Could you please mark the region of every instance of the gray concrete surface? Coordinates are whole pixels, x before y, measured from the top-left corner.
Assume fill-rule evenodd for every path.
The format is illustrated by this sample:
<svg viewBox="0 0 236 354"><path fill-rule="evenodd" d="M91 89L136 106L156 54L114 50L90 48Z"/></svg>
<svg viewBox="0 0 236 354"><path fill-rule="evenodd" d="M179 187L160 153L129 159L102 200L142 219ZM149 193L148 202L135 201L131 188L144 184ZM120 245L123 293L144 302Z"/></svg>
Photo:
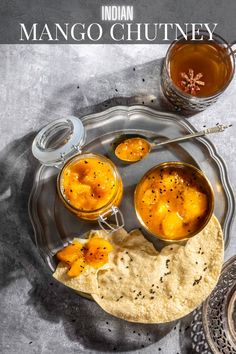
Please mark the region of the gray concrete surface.
<svg viewBox="0 0 236 354"><path fill-rule="evenodd" d="M141 45L122 46L114 45L85 45L81 46L65 45L1 45L0 50L0 105L1 109L0 172L0 201L1 205L0 214L0 292L0 352L5 354L20 353L39 353L48 354L106 352L131 352L177 354L178 352L187 354L192 352L189 337L188 326L191 316L176 326L167 326L162 330L154 326L131 325L107 315L96 305L78 296L53 281L32 240L33 232L27 213L27 204L36 164L30 153L30 146L36 131L44 124L56 118L72 114L80 115L103 109L112 102L125 103L129 101L128 97L140 97L144 103L159 109L168 109L160 102L155 67L155 63L165 55L166 49L164 45L145 46ZM212 126L218 123L234 123L233 127L222 135L214 135L209 138L216 146L218 151L227 164L229 175L234 191L236 190L236 105L235 97L236 76L226 92L215 105L203 112L187 119L199 130L204 125ZM236 223L234 222L231 231L231 241L226 253L226 259L236 253L236 243L235 239ZM117 346L117 338L127 338L126 345Z"/></svg>

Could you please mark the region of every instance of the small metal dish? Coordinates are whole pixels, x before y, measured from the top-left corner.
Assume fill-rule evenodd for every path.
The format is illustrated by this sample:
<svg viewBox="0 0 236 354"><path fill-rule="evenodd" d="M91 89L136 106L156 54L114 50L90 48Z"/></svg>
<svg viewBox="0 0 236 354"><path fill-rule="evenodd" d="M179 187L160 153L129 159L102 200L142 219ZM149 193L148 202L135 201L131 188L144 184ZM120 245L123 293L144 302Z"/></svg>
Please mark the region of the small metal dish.
<svg viewBox="0 0 236 354"><path fill-rule="evenodd" d="M236 318L235 314L236 304L236 256L232 256L224 265L217 285L210 295L200 308L194 311L193 315L193 319L191 323L191 339L194 352L204 354L236 354Z"/></svg>
<svg viewBox="0 0 236 354"><path fill-rule="evenodd" d="M199 233L208 223L213 213L214 207L214 193L211 184L203 172L194 166L190 164L182 162L172 161L170 162L165 162L157 165L152 168L146 172L137 185L135 190L134 197L134 202L136 214L138 219L141 224L146 230L148 232L152 235L164 241L168 242L172 242L185 241ZM141 186L148 178L154 171L161 170L170 169L177 170L185 170L187 173L192 172L197 179L198 184L200 185L204 192L207 196L208 206L205 216L199 226L196 230L183 237L179 237L178 239L172 239L168 238L163 235L157 233L153 233L144 221L138 210L138 196Z"/></svg>

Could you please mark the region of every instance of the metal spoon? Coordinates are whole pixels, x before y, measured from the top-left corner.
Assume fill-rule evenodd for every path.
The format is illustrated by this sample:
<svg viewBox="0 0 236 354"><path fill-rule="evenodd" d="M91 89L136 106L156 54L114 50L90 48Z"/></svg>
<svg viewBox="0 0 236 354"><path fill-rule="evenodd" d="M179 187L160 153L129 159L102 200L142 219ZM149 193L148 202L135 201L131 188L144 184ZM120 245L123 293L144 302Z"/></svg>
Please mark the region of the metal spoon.
<svg viewBox="0 0 236 354"><path fill-rule="evenodd" d="M179 137L171 139L166 140L162 142L156 143L140 135L122 135L122 137L116 145L114 149L115 154L117 158L123 161L128 163L132 163L140 161L143 157L147 156L151 151L156 149L164 145L176 142L180 142L197 137L201 137L210 134L214 133L223 132L227 128L232 125L217 125L217 126L205 129L201 131L189 134ZM125 151L126 157L121 157L122 147ZM137 146L139 140L139 146ZM136 146L136 152L135 149L135 144ZM133 151L132 149L133 146Z"/></svg>

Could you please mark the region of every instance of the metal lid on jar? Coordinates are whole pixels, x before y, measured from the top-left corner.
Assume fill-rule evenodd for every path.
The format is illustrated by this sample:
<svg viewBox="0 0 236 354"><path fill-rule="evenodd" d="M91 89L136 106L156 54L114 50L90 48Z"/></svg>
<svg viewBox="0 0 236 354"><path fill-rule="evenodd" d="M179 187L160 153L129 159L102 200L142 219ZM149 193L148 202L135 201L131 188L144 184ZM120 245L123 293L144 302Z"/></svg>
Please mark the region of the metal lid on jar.
<svg viewBox="0 0 236 354"><path fill-rule="evenodd" d="M32 144L32 152L36 159L38 159L43 165L52 166L59 166L63 164L65 160L77 153L79 153L81 149L85 142L86 136L86 132L84 127L80 119L73 116L71 116L66 118L58 119L48 124L42 128L36 136Z"/></svg>

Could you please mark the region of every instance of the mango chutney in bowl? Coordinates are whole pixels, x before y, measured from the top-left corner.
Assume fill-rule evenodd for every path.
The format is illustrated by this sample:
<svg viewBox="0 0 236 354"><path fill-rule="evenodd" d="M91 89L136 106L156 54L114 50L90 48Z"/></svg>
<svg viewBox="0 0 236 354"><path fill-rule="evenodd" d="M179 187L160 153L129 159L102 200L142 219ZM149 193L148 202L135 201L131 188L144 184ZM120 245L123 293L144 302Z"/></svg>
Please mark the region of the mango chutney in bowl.
<svg viewBox="0 0 236 354"><path fill-rule="evenodd" d="M80 155L75 156L66 162L58 176L57 187L59 195L65 206L79 217L83 219L92 220L97 220L99 216L109 212L112 207L117 207L121 201L123 190L122 180L116 167L112 162L112 161L102 155L90 153L85 153Z"/></svg>
<svg viewBox="0 0 236 354"><path fill-rule="evenodd" d="M161 239L168 241L185 240L195 235L205 227L213 213L214 203L214 199L213 190L210 183L201 170L189 164L180 162L167 162L154 167L146 173L138 184L135 191L135 208L138 219L148 232Z"/></svg>

